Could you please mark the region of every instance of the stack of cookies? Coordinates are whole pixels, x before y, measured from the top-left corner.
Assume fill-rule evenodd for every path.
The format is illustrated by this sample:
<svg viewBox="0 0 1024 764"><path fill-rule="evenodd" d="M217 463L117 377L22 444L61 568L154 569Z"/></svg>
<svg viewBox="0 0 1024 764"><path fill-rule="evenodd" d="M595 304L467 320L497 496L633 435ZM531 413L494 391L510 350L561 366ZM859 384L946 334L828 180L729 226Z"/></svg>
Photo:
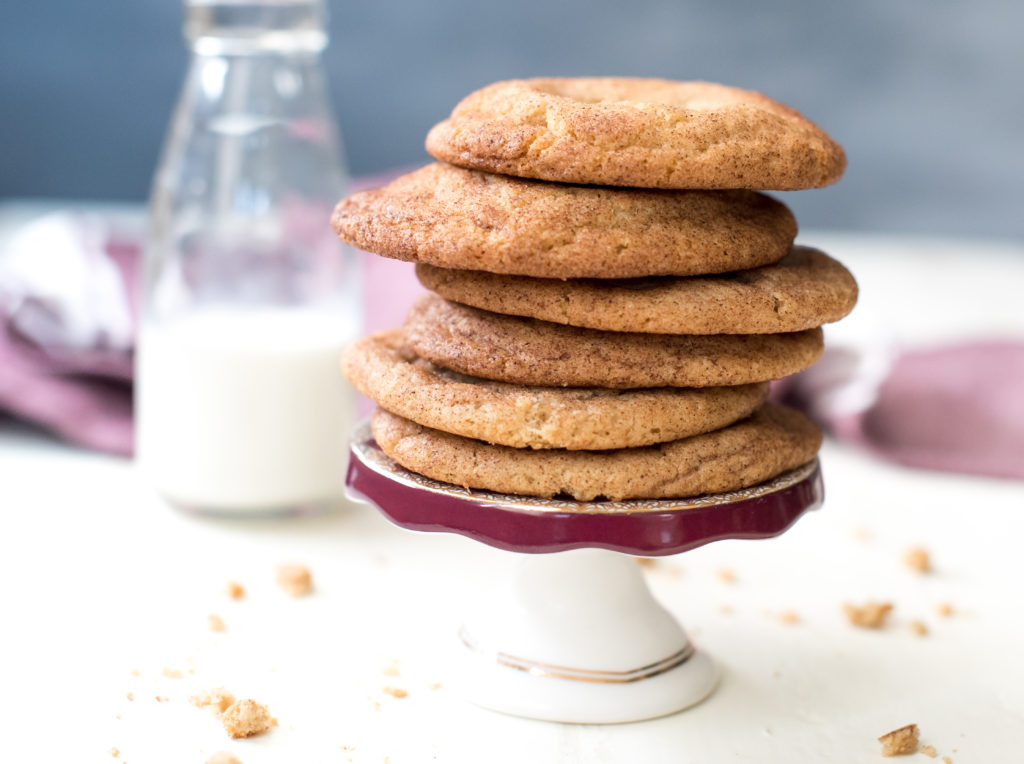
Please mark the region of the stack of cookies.
<svg viewBox="0 0 1024 764"><path fill-rule="evenodd" d="M818 187L837 181L846 165L842 148L800 114L761 95L709 83L584 78L501 82L471 94L427 138L427 150L439 160L382 188L356 194L340 202L331 221L341 240L374 253L416 263L417 278L432 292L413 305L403 328L368 336L351 346L341 362L347 379L380 406L372 422L376 443L400 465L434 479L470 488L542 497L566 495L582 501L683 497L741 489L762 482L814 459L821 440L817 427L800 413L766 402L769 383L812 365L822 352L822 324L843 318L856 303L857 284L843 266L820 251L793 245L797 224L783 203L757 192Z"/></svg>

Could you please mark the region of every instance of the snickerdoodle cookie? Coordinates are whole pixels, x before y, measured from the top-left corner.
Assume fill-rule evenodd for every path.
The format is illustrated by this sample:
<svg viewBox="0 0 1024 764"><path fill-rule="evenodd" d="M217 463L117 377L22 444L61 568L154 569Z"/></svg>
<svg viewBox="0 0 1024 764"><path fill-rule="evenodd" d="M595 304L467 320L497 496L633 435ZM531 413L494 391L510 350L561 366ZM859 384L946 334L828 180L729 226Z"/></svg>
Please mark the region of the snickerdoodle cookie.
<svg viewBox="0 0 1024 764"><path fill-rule="evenodd" d="M797 246L777 264L726 274L687 278L669 277L622 280L554 280L440 268L423 264L417 265L417 275L422 285L450 300L504 314L526 316L556 323L602 330L675 334L759 334L801 331L841 319L853 308L857 298L857 283L845 267L818 250Z"/></svg>
<svg viewBox="0 0 1024 764"><path fill-rule="evenodd" d="M724 429L662 444L638 448L601 451L530 450L493 445L427 428L379 409L371 423L375 440L387 455L406 468L438 480L470 488L541 497L567 494L579 500L683 497L736 490L755 485L812 460L822 441L817 427L801 413L766 403L753 415Z"/></svg>
<svg viewBox="0 0 1024 764"><path fill-rule="evenodd" d="M745 384L781 378L810 366L823 352L821 328L792 333L737 335L679 335L600 331L493 313L447 301L432 293L419 299L405 318L405 340L412 351L432 363L464 374L518 384L550 386L628 388L675 386L680 387L704 387Z"/></svg>
<svg viewBox="0 0 1024 764"><path fill-rule="evenodd" d="M763 95L718 84L630 78L555 78L497 82L469 95L456 106L450 117L434 127L427 136L426 149L435 157L464 167L551 181L651 188L789 190L821 187L839 180L847 162L842 148L802 114Z"/></svg>
<svg viewBox="0 0 1024 764"><path fill-rule="evenodd" d="M681 438L722 428L752 413L767 398L768 383L712 388L659 388L642 390L530 387L468 377L439 368L417 357L403 342L401 330L390 330L363 338L346 349L341 362L344 375L361 392L392 413L434 429L516 448L601 450L643 446Z"/></svg>
<svg viewBox="0 0 1024 764"><path fill-rule="evenodd" d="M751 191L665 191L554 184L462 169L437 162L398 178L386 187L357 193L339 202L331 222L342 241L386 257L444 267L551 278L626 278L656 275L692 275L739 270L777 262L788 252L798 229L792 214L781 202Z"/></svg>

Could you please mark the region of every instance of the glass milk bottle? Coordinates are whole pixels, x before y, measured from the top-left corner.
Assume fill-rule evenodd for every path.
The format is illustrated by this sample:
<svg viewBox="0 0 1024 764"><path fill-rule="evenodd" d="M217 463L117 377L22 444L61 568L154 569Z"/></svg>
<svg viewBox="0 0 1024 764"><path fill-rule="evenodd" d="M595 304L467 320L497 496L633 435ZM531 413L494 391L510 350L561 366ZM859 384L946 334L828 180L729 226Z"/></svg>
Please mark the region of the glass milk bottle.
<svg viewBox="0 0 1024 764"><path fill-rule="evenodd" d="M359 281L353 253L342 246L329 227L330 210L344 193L345 177L339 139L329 106L319 55L327 43L323 0L186 0L185 34L193 54L152 189L150 237L145 255L136 390L138 460L146 476L162 495L180 507L211 513L289 512L319 506L340 496L354 397L338 371L339 352L359 333Z"/></svg>

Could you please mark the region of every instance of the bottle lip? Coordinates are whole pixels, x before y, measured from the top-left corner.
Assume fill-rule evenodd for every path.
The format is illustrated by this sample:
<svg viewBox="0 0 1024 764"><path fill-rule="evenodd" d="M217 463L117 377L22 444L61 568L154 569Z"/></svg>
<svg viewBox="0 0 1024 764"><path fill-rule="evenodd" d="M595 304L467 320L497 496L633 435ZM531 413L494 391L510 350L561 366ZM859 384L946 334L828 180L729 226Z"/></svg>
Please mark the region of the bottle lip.
<svg viewBox="0 0 1024 764"><path fill-rule="evenodd" d="M326 6L324 0L184 0L184 16L183 35L194 52L203 55L240 55L266 53L319 53L328 45Z"/></svg>

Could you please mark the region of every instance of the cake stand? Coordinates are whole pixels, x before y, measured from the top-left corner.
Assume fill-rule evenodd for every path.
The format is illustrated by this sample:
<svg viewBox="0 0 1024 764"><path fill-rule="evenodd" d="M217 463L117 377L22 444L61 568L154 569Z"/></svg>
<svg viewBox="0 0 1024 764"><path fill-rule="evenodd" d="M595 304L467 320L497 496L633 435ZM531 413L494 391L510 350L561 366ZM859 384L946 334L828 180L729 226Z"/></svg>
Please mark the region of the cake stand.
<svg viewBox="0 0 1024 764"><path fill-rule="evenodd" d="M653 598L633 557L677 554L716 540L769 538L783 533L806 511L819 507L823 499L823 484L817 460L760 485L738 491L689 499L589 502L516 496L473 490L435 481L404 469L379 450L365 421L354 434L346 482L349 498L375 505L391 522L410 530L458 533L495 547L524 554L515 574L494 591L487 592L468 612L458 633L455 683L473 703L504 713L556 722L611 723L635 721L671 714L702 701L717 684L717 668L706 652L696 649L678 622Z"/></svg>

